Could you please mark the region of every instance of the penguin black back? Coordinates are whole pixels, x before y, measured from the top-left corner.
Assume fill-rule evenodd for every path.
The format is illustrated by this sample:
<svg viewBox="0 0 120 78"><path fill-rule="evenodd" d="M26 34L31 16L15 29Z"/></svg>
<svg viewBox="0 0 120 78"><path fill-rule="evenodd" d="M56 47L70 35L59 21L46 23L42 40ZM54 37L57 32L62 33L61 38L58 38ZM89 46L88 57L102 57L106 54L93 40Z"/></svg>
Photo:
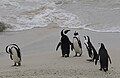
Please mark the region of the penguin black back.
<svg viewBox="0 0 120 78"><path fill-rule="evenodd" d="M97 60L98 60L100 56L100 70L104 70L105 72L108 71L108 58L110 62L111 65L111 60L105 47L103 43L101 43L101 47L100 47L98 56L96 60L95 64L97 64Z"/></svg>
<svg viewBox="0 0 120 78"><path fill-rule="evenodd" d="M62 53L62 57L69 57L70 49L70 45L72 44L69 39L67 35L66 34L71 30L67 30L63 29L61 32L61 39L57 46L56 50L58 50L59 46L61 46ZM67 55L67 56L64 55L68 54Z"/></svg>

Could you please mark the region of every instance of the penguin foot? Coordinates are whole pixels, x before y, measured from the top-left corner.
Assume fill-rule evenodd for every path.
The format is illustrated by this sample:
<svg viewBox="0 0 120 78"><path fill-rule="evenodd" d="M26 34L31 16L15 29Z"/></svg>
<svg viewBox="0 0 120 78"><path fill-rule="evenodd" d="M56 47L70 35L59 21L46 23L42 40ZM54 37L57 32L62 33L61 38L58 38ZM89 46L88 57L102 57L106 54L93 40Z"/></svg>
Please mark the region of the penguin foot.
<svg viewBox="0 0 120 78"><path fill-rule="evenodd" d="M21 63L18 63L18 66L21 66Z"/></svg>
<svg viewBox="0 0 120 78"><path fill-rule="evenodd" d="M72 56L75 57L77 57L77 55Z"/></svg>
<svg viewBox="0 0 120 78"><path fill-rule="evenodd" d="M83 54L79 54L79 58L81 55Z"/></svg>
<svg viewBox="0 0 120 78"><path fill-rule="evenodd" d="M101 71L102 71L102 68L98 69Z"/></svg>
<svg viewBox="0 0 120 78"><path fill-rule="evenodd" d="M66 58L70 56L65 56Z"/></svg>
<svg viewBox="0 0 120 78"><path fill-rule="evenodd" d="M81 55L77 56L80 57L81 57Z"/></svg>
<svg viewBox="0 0 120 78"><path fill-rule="evenodd" d="M75 57L82 57L80 55L78 56L72 56Z"/></svg>
<svg viewBox="0 0 120 78"><path fill-rule="evenodd" d="M70 56L68 55L65 56L66 58Z"/></svg>
<svg viewBox="0 0 120 78"><path fill-rule="evenodd" d="M16 64L16 62L13 66L12 64L12 67L17 66L21 66L21 63Z"/></svg>
<svg viewBox="0 0 120 78"><path fill-rule="evenodd" d="M16 66L16 64L15 62L13 66Z"/></svg>
<svg viewBox="0 0 120 78"><path fill-rule="evenodd" d="M103 69L105 72L109 70L106 68Z"/></svg>

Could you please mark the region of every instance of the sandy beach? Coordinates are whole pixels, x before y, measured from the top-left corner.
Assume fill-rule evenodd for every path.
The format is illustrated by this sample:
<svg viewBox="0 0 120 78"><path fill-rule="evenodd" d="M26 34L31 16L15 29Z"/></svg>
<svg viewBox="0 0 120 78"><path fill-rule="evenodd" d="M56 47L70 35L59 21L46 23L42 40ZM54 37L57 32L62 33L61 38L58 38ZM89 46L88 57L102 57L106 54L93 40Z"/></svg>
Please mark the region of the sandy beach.
<svg viewBox="0 0 120 78"><path fill-rule="evenodd" d="M83 55L80 57L73 57L74 55L74 51L71 51L70 56L71 57L65 58L61 57L61 50L55 51L56 46L58 43L60 39L60 32L63 28L58 28L57 24L51 23L53 24L49 24L49 26L45 28L35 28L30 30L14 32L0 32L0 78L120 78L120 61L119 63L120 57L120 50L119 46L120 42L120 33L104 33L94 32L86 30L80 29L69 29L71 30L68 34L69 37L72 42L72 39L74 31L78 31L82 43L83 49ZM89 58L88 57L87 51L83 43L84 41L83 36L85 35L89 35L93 44L97 51L98 51L99 47L98 43L102 41L105 45L112 60L112 64L110 65L109 63L109 71L107 72L99 71L99 62L97 66L92 62L89 62L85 60ZM10 60L9 56L5 51L5 47L11 43L15 43L18 44L21 49L22 59L22 65L19 67L12 67L13 62L14 61ZM69 28L64 28L66 29L68 29Z"/></svg>

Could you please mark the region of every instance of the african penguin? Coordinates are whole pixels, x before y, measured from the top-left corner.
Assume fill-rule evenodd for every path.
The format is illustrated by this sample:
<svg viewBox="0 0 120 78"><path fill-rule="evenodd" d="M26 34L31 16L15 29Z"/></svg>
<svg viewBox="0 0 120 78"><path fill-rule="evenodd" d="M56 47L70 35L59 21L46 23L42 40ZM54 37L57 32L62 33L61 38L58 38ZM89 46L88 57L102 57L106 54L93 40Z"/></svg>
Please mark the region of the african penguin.
<svg viewBox="0 0 120 78"><path fill-rule="evenodd" d="M89 36L84 36L85 41L84 42L85 45L87 49L89 57L92 58L92 51L90 46L90 42L91 43L89 38L87 37Z"/></svg>
<svg viewBox="0 0 120 78"><path fill-rule="evenodd" d="M71 30L67 30L63 29L61 32L61 39L56 48L56 52L58 49L60 45L61 47L62 53L62 57L69 57L70 51L70 45L72 45L72 44L67 35L66 34Z"/></svg>
<svg viewBox="0 0 120 78"><path fill-rule="evenodd" d="M103 43L99 43L101 44L101 46L99 50L98 56L95 62L95 65L97 65L97 61L98 61L100 57L100 71L104 70L105 72L108 71L108 59L110 61L110 65L112 63L109 55L108 54L108 53Z"/></svg>
<svg viewBox="0 0 120 78"><path fill-rule="evenodd" d="M85 40L84 43L87 49L88 53L88 54L91 59L88 59L88 61L94 61L97 57L97 51L96 50L92 44L90 40L89 36L84 36Z"/></svg>
<svg viewBox="0 0 120 78"><path fill-rule="evenodd" d="M75 52L75 57L79 56L77 55L78 53L80 57L82 54L82 45L80 39L78 35L78 32L75 31L73 39L73 48Z"/></svg>
<svg viewBox="0 0 120 78"><path fill-rule="evenodd" d="M11 44L6 47L6 51L10 56L11 60L15 61L14 62L14 65L12 66L20 66L21 64L21 58L20 47L19 49L18 45L14 44Z"/></svg>

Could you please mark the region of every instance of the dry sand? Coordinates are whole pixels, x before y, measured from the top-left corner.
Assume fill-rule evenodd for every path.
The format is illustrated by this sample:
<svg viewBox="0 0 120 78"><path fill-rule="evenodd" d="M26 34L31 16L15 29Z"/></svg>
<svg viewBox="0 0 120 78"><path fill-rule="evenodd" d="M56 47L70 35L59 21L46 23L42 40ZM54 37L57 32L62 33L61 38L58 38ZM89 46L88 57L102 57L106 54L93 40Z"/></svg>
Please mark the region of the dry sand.
<svg viewBox="0 0 120 78"><path fill-rule="evenodd" d="M105 45L107 49L112 60L112 64L110 65L109 66L109 71L107 72L99 71L99 62L97 66L95 66L93 62L89 62L85 60L89 58L88 57L87 52L85 46L83 45L83 55L80 57L72 57L74 56L74 52L72 51L71 50L70 57L66 58L61 57L61 50L55 51L56 46L58 43L60 39L60 32L62 29L63 28L58 28L56 24L49 24L49 27L43 28L37 28L25 31L15 32L4 32L0 33L0 78L120 78L120 61L119 63L120 57L120 50L119 46L120 42L120 33L102 33L94 32L86 30L80 29L71 29L71 30L68 34L69 37L72 42L73 31L74 32L75 30L79 32L80 38L83 44L84 40L83 37L85 35L89 35L93 44L98 51L99 47L98 43L102 41ZM10 43L14 43L18 44L21 49L22 57L22 66L18 67L12 67L13 61L12 62L9 58L9 56L6 52L5 54L5 48L8 44L12 44ZM67 28L66 28L64 29L69 29Z"/></svg>

